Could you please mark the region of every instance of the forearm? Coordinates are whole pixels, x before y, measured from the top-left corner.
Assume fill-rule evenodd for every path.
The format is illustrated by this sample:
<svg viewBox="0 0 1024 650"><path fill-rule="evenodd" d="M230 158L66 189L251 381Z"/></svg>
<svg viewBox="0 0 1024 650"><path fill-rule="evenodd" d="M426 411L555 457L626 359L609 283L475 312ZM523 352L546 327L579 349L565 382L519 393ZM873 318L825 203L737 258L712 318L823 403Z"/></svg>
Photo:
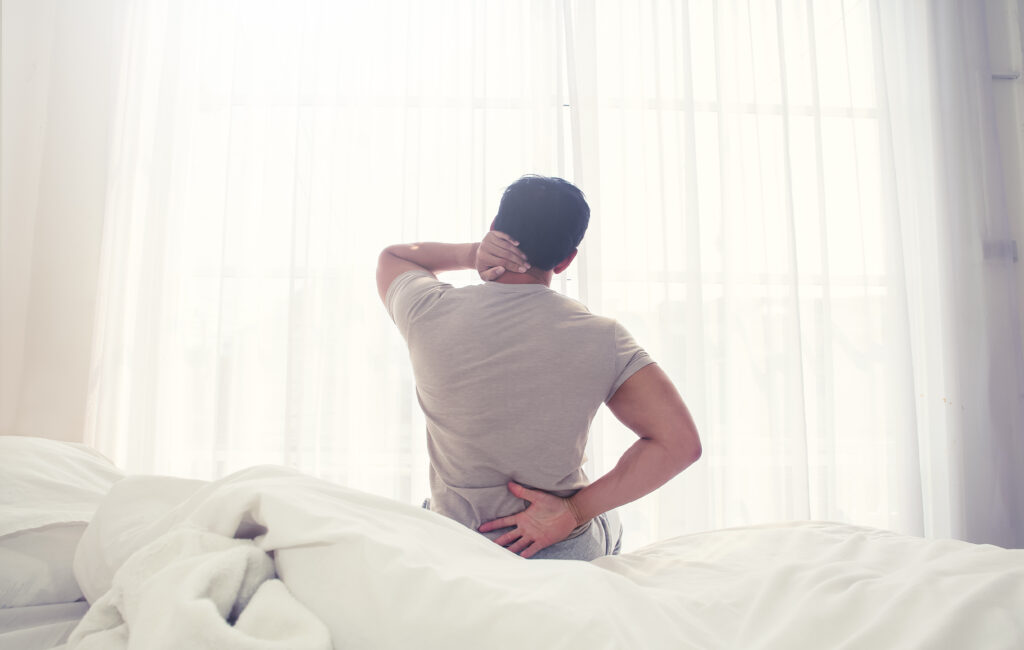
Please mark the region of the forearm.
<svg viewBox="0 0 1024 650"><path fill-rule="evenodd" d="M384 249L382 255L389 255L404 260L433 273L455 270L470 269L476 268L476 256L479 243L460 243L456 244L429 242L420 243L392 245Z"/></svg>
<svg viewBox="0 0 1024 650"><path fill-rule="evenodd" d="M652 363L639 370L623 383L606 404L619 420L638 435L639 439L626 451L612 470L591 485L581 490L571 498L570 508L575 509L578 520L585 521L609 510L633 501L653 491L698 460L701 455L701 444L694 421L670 379L657 364Z"/></svg>
<svg viewBox="0 0 1024 650"><path fill-rule="evenodd" d="M636 441L622 456L614 468L595 482L576 493L570 500L580 522L589 520L607 511L631 502L644 496L658 488L685 469L699 458L699 452L689 454L671 450L653 440L642 438Z"/></svg>

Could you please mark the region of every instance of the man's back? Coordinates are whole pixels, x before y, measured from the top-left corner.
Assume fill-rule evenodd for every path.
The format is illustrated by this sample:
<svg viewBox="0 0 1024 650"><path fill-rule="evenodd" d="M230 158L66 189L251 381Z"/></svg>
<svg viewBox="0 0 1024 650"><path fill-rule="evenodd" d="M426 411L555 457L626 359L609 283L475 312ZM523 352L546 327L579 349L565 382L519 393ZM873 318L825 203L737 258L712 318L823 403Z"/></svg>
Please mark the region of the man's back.
<svg viewBox="0 0 1024 650"><path fill-rule="evenodd" d="M552 277L568 268L576 256L590 219L590 209L581 190L563 179L528 174L505 188L490 230L479 243L426 242L386 246L379 256L376 275L377 291L409 345L421 405L427 420L433 508L491 537L494 542L521 556L588 560L618 551L622 531L613 509L649 494L701 457L701 445L693 420L671 380L615 321L591 315L586 308L549 290ZM589 426L602 401L638 437L608 472L589 485L581 467ZM458 290L436 280L436 272L474 268L488 284Z"/></svg>
<svg viewBox="0 0 1024 650"><path fill-rule="evenodd" d="M523 510L525 504L506 489L509 480L561 496L569 496L589 482L581 469L589 426L598 408L635 372L652 361L616 321L592 314L582 305L538 284L504 284L493 282L456 289L435 279L431 274L413 271L397 277L387 293L385 304L409 345L419 400L426 417L431 465L432 509L474 528L487 521Z"/></svg>

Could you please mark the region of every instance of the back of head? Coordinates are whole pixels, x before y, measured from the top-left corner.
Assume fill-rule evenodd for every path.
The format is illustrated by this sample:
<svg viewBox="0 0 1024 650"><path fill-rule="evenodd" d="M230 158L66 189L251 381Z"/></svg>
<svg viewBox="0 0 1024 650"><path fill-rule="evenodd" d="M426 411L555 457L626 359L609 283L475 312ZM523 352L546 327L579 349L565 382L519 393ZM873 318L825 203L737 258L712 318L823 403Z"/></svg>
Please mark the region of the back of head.
<svg viewBox="0 0 1024 650"><path fill-rule="evenodd" d="M519 242L519 248L527 257L532 266L545 270L551 270L573 252L582 240L589 222L590 210L582 193L577 187L560 178L529 175L521 178L508 187L503 194L493 225L494 230L506 233Z"/></svg>

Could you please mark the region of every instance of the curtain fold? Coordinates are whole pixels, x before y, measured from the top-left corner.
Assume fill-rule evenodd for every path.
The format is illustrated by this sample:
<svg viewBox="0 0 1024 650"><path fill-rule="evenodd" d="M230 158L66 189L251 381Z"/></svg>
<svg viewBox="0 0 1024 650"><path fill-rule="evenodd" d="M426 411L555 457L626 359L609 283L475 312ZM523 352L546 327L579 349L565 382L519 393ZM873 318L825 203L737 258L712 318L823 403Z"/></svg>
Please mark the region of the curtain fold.
<svg viewBox="0 0 1024 650"><path fill-rule="evenodd" d="M281 463L404 501L417 502L428 492L423 426L403 344L378 303L372 280L376 251L399 240L477 240L489 225L504 186L526 172L564 176L584 189L595 215L578 260L553 287L624 323L677 383L701 430L705 458L662 489L622 510L631 549L667 535L786 519L836 519L906 532L1021 546L1023 391L1015 267L993 133L982 5L881 0L453 2L173 2L131 1L122 49L94 342L86 438L129 470L211 477L254 463ZM586 468L593 477L610 469L634 437L606 413L595 422Z"/></svg>
<svg viewBox="0 0 1024 650"><path fill-rule="evenodd" d="M0 202L0 435L32 435L64 440L81 440L88 383L97 264L105 201L106 162L111 106L116 84L109 66L121 34L120 0L99 0L87 4L49 1L4 0L0 22Z"/></svg>
<svg viewBox="0 0 1024 650"><path fill-rule="evenodd" d="M1011 234L994 119L992 80L984 7L966 1L888 15L893 37L912 36L917 23L930 25L927 37L917 48L892 48L916 74L933 110L923 114L918 99L906 98L892 107L893 119L900 122L906 153L897 163L896 178L907 179L902 189L917 206L905 205L903 214L920 245L918 274L908 276L915 341L915 379L920 414L918 436L921 441L925 521L936 534L1020 546L1023 532L1020 521L1024 483L1013 468L1023 463L1024 410L1019 318L1016 295L1019 272L1011 255ZM923 161L913 151L929 152Z"/></svg>

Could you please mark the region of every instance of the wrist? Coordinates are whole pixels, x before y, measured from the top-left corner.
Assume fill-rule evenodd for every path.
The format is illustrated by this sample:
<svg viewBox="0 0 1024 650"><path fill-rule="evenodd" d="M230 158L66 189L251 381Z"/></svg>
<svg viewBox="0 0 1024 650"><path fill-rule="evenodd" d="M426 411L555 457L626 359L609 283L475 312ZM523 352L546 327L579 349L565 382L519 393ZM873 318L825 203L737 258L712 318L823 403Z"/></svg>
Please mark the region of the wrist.
<svg viewBox="0 0 1024 650"><path fill-rule="evenodd" d="M591 519L583 515L576 502L575 503L574 495L565 499L566 505L569 512L575 522L575 528L581 526Z"/></svg>
<svg viewBox="0 0 1024 650"><path fill-rule="evenodd" d="M467 250L464 262L464 267L467 269L477 269L477 257L480 244L478 242L467 244Z"/></svg>

